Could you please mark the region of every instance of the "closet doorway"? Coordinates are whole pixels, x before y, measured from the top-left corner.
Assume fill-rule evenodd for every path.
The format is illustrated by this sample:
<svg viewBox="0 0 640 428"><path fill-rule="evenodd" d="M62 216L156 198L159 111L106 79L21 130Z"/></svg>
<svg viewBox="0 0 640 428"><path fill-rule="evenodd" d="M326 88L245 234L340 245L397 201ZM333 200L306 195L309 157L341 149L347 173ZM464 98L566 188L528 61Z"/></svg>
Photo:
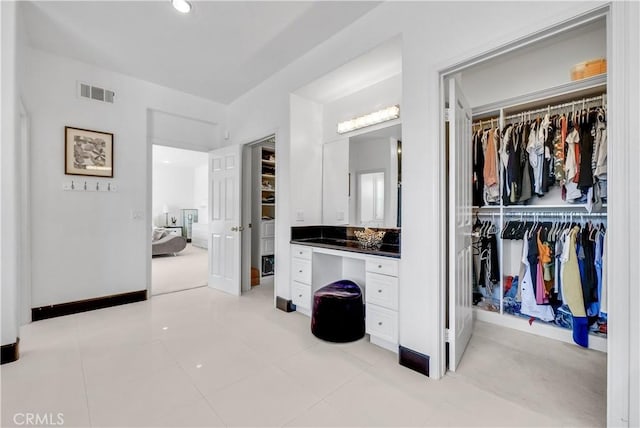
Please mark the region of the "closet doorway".
<svg viewBox="0 0 640 428"><path fill-rule="evenodd" d="M604 68L580 75L579 64L604 64L608 57L608 6L531 37L441 72L443 162L446 174L442 211L447 260L443 270L446 284L441 295L446 296L443 342L441 357L450 371L464 370L465 349L468 354L486 345L473 339L474 323L480 320L483 340L492 327L503 332L506 327L568 344L554 348L556 353L545 357L546 364L556 364L559 372L557 389L581 386L595 397L607 398L607 316L606 263L607 195L606 127L608 78ZM520 370L543 376L531 358L514 356ZM581 170L580 181L575 176L576 164ZM505 385L504 394L518 394ZM564 276L571 266L576 276ZM608 259L612 258L615 248L608 248ZM574 301L575 291L580 291L579 299ZM500 344L497 336L491 343Z"/></svg>
<svg viewBox="0 0 640 428"><path fill-rule="evenodd" d="M242 253L241 292L245 293L256 288L268 293L273 293L275 270L275 256L276 188L277 165L275 145L276 141L275 134L243 146L242 212Z"/></svg>

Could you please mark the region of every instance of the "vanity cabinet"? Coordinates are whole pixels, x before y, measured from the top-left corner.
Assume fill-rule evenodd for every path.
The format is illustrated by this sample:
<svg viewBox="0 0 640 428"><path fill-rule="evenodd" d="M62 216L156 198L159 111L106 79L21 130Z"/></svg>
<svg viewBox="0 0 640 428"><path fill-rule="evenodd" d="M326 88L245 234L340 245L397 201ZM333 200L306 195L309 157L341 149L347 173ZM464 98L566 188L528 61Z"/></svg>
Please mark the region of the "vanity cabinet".
<svg viewBox="0 0 640 428"><path fill-rule="evenodd" d="M291 250L292 257L291 262L291 272L292 284L291 289L292 303L296 305L296 310L308 316L311 314L312 284L312 249L308 247L292 245Z"/></svg>
<svg viewBox="0 0 640 428"><path fill-rule="evenodd" d="M368 257L365 262L366 271L365 276L366 291L365 295L366 331L370 336L371 342L394 352L398 352L398 302L399 264L397 260L379 257Z"/></svg>
<svg viewBox="0 0 640 428"><path fill-rule="evenodd" d="M371 342L394 352L398 352L398 299L399 277L399 260L391 257L375 256L356 252L303 245L291 244L291 300L296 306L296 311L308 316L312 313L314 292L333 281L347 279L354 281L362 289L365 306L365 326Z"/></svg>

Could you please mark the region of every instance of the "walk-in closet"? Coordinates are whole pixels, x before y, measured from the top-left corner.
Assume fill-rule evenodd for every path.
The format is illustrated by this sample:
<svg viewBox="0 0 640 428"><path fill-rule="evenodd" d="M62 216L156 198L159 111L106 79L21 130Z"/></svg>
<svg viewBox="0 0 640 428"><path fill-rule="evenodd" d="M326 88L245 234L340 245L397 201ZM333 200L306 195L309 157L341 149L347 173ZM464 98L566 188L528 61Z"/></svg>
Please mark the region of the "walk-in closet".
<svg viewBox="0 0 640 428"><path fill-rule="evenodd" d="M472 203L470 240L471 250L462 266L471 271L472 305L474 319L501 325L606 352L608 287L616 285L607 284L607 212L608 206L607 163L607 33L605 16L594 15L540 40L469 67L453 77L471 106L471 133L465 135L462 149L467 157L449 164L453 177L469 177L456 171L462 165L472 170L467 182L472 194L462 194ZM450 242L461 229L450 228Z"/></svg>
<svg viewBox="0 0 640 428"><path fill-rule="evenodd" d="M251 257L252 285L258 285L272 279L275 271L274 258L276 195L276 170L275 137L269 137L263 141L251 146L251 187L252 191L251 204Z"/></svg>

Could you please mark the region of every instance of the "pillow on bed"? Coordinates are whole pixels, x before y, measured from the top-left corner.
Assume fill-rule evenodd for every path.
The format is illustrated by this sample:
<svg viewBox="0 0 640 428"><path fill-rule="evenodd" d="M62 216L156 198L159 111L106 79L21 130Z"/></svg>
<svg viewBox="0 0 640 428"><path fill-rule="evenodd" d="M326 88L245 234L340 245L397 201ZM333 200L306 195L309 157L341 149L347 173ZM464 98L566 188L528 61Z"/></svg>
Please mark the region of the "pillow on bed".
<svg viewBox="0 0 640 428"><path fill-rule="evenodd" d="M161 239L166 236L167 236L168 233L169 232L163 229L154 229L152 233L152 241L156 241Z"/></svg>

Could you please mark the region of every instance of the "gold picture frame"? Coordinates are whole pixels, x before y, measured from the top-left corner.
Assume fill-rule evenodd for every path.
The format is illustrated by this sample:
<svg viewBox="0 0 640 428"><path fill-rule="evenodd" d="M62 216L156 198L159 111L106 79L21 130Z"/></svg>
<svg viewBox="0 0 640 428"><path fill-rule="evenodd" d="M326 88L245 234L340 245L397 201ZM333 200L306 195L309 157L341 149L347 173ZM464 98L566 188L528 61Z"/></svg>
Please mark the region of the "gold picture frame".
<svg viewBox="0 0 640 428"><path fill-rule="evenodd" d="M113 178L113 147L114 137L112 133L103 132L85 129L65 126L65 175L72 175L91 176L100 177Z"/></svg>

